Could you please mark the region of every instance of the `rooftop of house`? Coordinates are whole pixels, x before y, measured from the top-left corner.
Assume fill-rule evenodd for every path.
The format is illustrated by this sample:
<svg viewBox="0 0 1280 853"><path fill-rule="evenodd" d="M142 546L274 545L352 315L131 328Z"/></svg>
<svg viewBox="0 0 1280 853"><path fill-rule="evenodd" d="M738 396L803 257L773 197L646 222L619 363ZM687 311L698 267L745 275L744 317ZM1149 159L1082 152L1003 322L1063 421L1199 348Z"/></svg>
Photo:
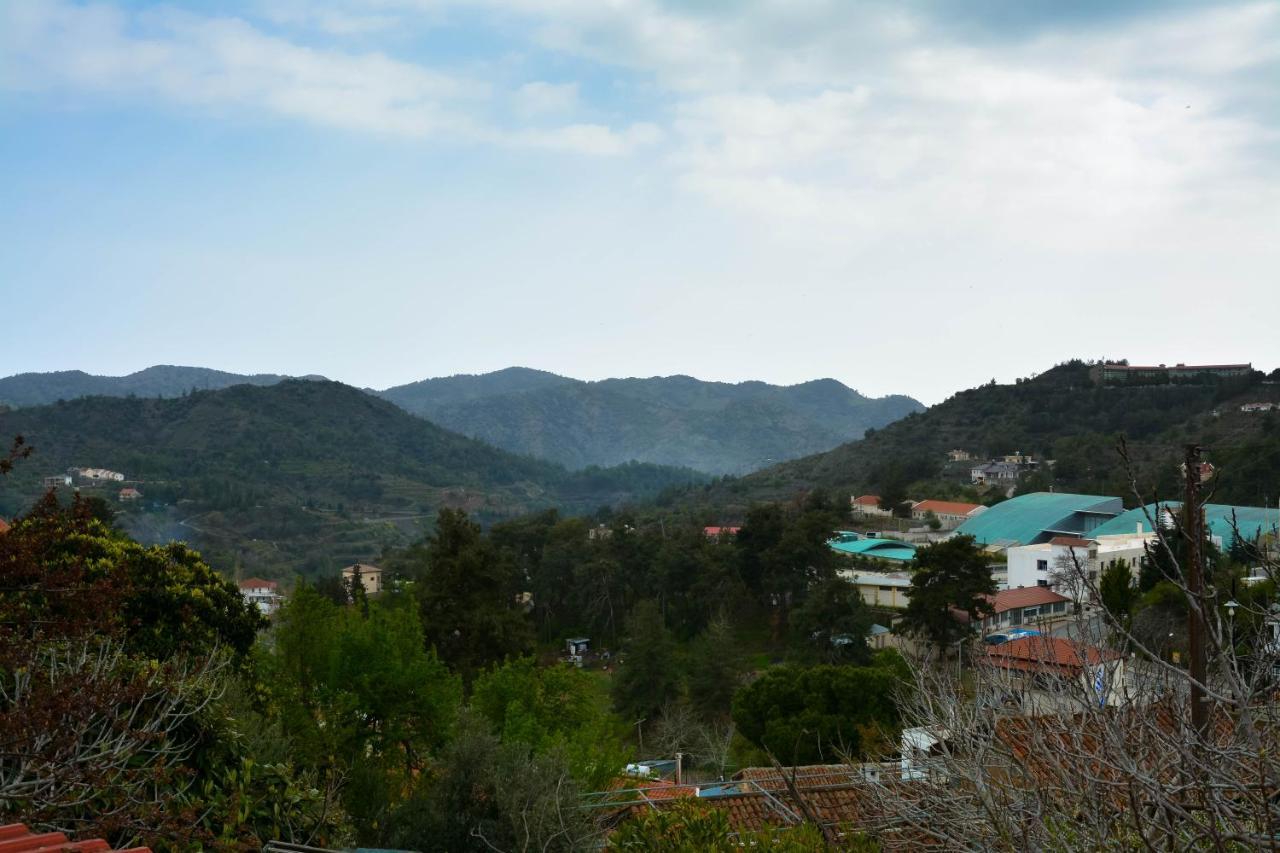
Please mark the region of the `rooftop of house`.
<svg viewBox="0 0 1280 853"><path fill-rule="evenodd" d="M358 571L362 574L371 573L380 574L383 570L379 567L370 564L356 563L346 567L342 570L344 575L350 575Z"/></svg>
<svg viewBox="0 0 1280 853"><path fill-rule="evenodd" d="M278 582L254 577L240 581L238 585L241 590L250 589L266 588L273 590L278 587Z"/></svg>
<svg viewBox="0 0 1280 853"><path fill-rule="evenodd" d="M876 495L868 495L855 496L852 500L851 503L855 505L866 506L878 506L880 501L880 497Z"/></svg>
<svg viewBox="0 0 1280 853"><path fill-rule="evenodd" d="M4 519L0 517L0 534L7 532L10 528L10 524Z"/></svg>
<svg viewBox="0 0 1280 853"><path fill-rule="evenodd" d="M911 575L905 572L886 573L860 572L847 575L855 585L874 585L907 588L911 587Z"/></svg>
<svg viewBox="0 0 1280 853"><path fill-rule="evenodd" d="M1006 669L1026 672L1055 674L1068 676L1082 674L1085 666L1122 658L1120 653L1074 642L1064 638L1037 635L1025 637L987 648L986 655L990 664Z"/></svg>
<svg viewBox="0 0 1280 853"><path fill-rule="evenodd" d="M0 849L7 853L37 853L37 851L72 851L79 853L150 853L150 847L137 847L117 850L102 839L91 839L72 842L63 832L32 832L26 825L19 823L0 825Z"/></svg>
<svg viewBox="0 0 1280 853"><path fill-rule="evenodd" d="M705 536L712 537L717 537L722 534L735 535L742 529L738 526L708 526L703 528Z"/></svg>
<svg viewBox="0 0 1280 853"><path fill-rule="evenodd" d="M1046 587L1034 586L1003 590L988 598L992 603L994 612L998 614L1014 609L1063 602L1070 602L1070 599Z"/></svg>
<svg viewBox="0 0 1280 853"><path fill-rule="evenodd" d="M967 515L978 509L983 509L982 505L972 503L936 500L928 499L913 505L913 512L924 512L931 511L938 515Z"/></svg>
<svg viewBox="0 0 1280 853"><path fill-rule="evenodd" d="M1087 548L1091 547L1095 544L1087 539L1081 537L1060 535L1052 537L1047 544L1051 546L1062 546L1074 548Z"/></svg>

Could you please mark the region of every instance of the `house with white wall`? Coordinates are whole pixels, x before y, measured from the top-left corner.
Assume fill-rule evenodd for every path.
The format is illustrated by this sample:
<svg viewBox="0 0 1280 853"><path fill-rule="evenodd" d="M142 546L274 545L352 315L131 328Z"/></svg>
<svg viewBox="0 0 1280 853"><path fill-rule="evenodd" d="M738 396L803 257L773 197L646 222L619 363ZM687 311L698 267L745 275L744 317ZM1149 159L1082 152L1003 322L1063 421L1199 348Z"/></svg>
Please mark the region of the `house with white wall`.
<svg viewBox="0 0 1280 853"><path fill-rule="evenodd" d="M1012 590L1022 587L1048 587L1078 602L1086 600L1089 583L1096 584L1101 571L1114 560L1126 560L1135 576L1147 545L1155 540L1155 534L1135 532L1126 534L1101 535L1094 539L1063 535L1054 537L1047 542L1010 548L1006 551L1008 570L1007 587Z"/></svg>

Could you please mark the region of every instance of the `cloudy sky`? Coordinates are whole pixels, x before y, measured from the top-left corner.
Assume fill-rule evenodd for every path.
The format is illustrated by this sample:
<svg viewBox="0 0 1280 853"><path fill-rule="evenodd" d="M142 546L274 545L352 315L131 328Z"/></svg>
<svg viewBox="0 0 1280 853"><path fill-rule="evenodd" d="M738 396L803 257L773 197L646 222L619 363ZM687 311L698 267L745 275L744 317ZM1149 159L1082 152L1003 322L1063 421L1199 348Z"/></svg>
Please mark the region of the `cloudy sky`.
<svg viewBox="0 0 1280 853"><path fill-rule="evenodd" d="M932 403L965 386L1028 375L1072 356L1170 362L1250 360L1269 371L1280 359L1280 4L992 0L857 3L840 0L256 0L154 4L0 1L0 373L75 368L118 374L156 363L198 364L245 372L315 373L378 388L427 376L528 365L584 378L685 373L711 379L792 382L830 375L870 394L906 392Z"/></svg>

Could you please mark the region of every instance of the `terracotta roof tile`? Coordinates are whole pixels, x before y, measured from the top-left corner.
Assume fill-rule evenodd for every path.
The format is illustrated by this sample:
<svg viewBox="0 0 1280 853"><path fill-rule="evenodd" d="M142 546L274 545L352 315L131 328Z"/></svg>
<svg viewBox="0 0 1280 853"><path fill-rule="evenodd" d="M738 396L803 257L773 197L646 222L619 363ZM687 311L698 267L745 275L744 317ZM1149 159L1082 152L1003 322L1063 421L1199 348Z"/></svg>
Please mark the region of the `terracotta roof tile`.
<svg viewBox="0 0 1280 853"><path fill-rule="evenodd" d="M1070 601L1070 599L1046 587L1023 587L1001 591L994 596L987 599L992 602L995 613L1003 613L1011 609Z"/></svg>
<svg viewBox="0 0 1280 853"><path fill-rule="evenodd" d="M1089 540L1073 536L1060 535L1053 537L1048 544L1062 546L1068 546L1074 548L1088 548L1096 544Z"/></svg>
<svg viewBox="0 0 1280 853"><path fill-rule="evenodd" d="M114 849L103 839L91 839L71 842L62 832L33 833L24 824L16 823L0 826L0 853L37 853L37 851L70 851L70 853L109 853ZM148 847L137 847L119 851L115 853L151 853Z"/></svg>
<svg viewBox="0 0 1280 853"><path fill-rule="evenodd" d="M1119 653L1077 643L1064 638L1041 636L1029 636L986 648L987 662L1002 668L1021 671L1054 673L1064 675L1080 674L1086 664L1093 665L1106 660L1113 660L1123 657Z"/></svg>

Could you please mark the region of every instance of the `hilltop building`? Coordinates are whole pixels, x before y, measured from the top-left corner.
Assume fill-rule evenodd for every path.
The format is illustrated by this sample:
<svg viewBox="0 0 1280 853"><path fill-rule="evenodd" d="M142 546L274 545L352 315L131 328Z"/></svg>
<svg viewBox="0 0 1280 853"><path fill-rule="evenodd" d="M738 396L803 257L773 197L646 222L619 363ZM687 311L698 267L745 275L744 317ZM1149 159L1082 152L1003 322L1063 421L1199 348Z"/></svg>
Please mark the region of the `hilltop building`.
<svg viewBox="0 0 1280 853"><path fill-rule="evenodd" d="M142 493L137 489L133 487L126 487L119 490L118 498L120 502L132 502L138 500L142 497Z"/></svg>
<svg viewBox="0 0 1280 853"><path fill-rule="evenodd" d="M72 475L77 476L81 479L96 482L114 481L119 482L123 481L126 477L123 473L101 468L73 468L70 472Z"/></svg>
<svg viewBox="0 0 1280 853"><path fill-rule="evenodd" d="M1094 365L1090 370L1090 378L1096 384L1161 384L1173 382L1192 382L1202 379L1222 379L1248 375L1252 370L1252 364L1188 365L1179 363L1171 367L1163 364L1152 366L1141 366L1113 363Z"/></svg>

